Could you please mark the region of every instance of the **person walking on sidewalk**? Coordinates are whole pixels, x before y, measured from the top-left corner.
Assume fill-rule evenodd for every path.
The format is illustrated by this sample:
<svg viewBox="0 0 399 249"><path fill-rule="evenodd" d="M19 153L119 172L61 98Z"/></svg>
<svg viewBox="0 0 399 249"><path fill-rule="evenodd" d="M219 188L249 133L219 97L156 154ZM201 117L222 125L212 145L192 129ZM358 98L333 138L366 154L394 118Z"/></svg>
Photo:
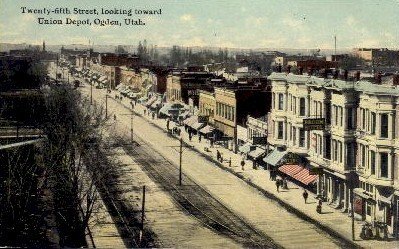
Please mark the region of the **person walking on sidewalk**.
<svg viewBox="0 0 399 249"><path fill-rule="evenodd" d="M201 139L202 137L200 133L198 137L199 142L201 142Z"/></svg>
<svg viewBox="0 0 399 249"><path fill-rule="evenodd" d="M217 161L220 161L221 153L219 151L218 149L216 155L217 153Z"/></svg>
<svg viewBox="0 0 399 249"><path fill-rule="evenodd" d="M306 190L306 188L303 193L303 197L306 205L307 202L308 194L308 192Z"/></svg>
<svg viewBox="0 0 399 249"><path fill-rule="evenodd" d="M242 171L244 171L245 161L243 160L241 160L241 163Z"/></svg>
<svg viewBox="0 0 399 249"><path fill-rule="evenodd" d="M278 193L279 191L279 190L281 183L280 179L276 180L276 187Z"/></svg>
<svg viewBox="0 0 399 249"><path fill-rule="evenodd" d="M231 158L230 156L229 163L229 167L231 167Z"/></svg>
<svg viewBox="0 0 399 249"><path fill-rule="evenodd" d="M189 139L190 143L192 139L192 134L193 133L189 132Z"/></svg>

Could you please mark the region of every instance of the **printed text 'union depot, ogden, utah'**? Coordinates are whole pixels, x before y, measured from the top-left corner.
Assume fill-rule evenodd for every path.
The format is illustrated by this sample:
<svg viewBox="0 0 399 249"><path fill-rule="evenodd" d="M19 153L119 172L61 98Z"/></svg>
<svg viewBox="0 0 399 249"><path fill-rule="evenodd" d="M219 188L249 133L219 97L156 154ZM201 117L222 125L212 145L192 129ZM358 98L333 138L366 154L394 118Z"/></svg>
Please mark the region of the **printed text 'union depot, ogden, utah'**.
<svg viewBox="0 0 399 249"><path fill-rule="evenodd" d="M162 9L119 9L115 8L111 9L101 8L98 9L94 8L90 9L72 8L37 8L21 7L21 14L32 14L37 15L37 20L38 24L51 25L74 25L78 26L85 25L116 26L129 25L145 25L145 22L139 17L151 15L162 15ZM56 15L75 15L73 16L68 16L63 18L49 17ZM135 19L127 18L121 20L117 17L130 17L134 15L138 17ZM80 15L83 18L76 18ZM106 17L113 17L111 19ZM106 18L101 18L102 16Z"/></svg>

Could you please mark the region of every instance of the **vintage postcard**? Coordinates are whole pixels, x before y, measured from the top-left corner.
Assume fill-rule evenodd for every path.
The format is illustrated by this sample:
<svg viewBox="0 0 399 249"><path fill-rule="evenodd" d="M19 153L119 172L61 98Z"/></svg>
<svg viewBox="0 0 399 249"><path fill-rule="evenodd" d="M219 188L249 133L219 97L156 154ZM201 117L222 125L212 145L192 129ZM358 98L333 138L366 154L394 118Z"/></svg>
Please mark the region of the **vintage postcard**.
<svg viewBox="0 0 399 249"><path fill-rule="evenodd" d="M0 248L340 248L399 248L399 0L285 0L128 0L34 0L0 0Z"/></svg>

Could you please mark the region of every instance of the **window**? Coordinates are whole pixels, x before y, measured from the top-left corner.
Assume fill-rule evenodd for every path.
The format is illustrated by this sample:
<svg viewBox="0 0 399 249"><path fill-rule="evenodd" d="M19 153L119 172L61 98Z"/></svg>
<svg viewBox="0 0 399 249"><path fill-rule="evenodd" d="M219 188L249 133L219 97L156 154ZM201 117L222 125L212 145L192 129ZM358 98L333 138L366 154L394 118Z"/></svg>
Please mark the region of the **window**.
<svg viewBox="0 0 399 249"><path fill-rule="evenodd" d="M278 139L283 139L283 122L279 121L281 122L278 122Z"/></svg>
<svg viewBox="0 0 399 249"><path fill-rule="evenodd" d="M300 98L300 116L305 116L305 98Z"/></svg>
<svg viewBox="0 0 399 249"><path fill-rule="evenodd" d="M283 95L284 94L280 93L278 95L278 102L279 100L278 104L278 108L279 110L283 110L283 106L284 102Z"/></svg>
<svg viewBox="0 0 399 249"><path fill-rule="evenodd" d="M381 138L388 138L388 114L381 114Z"/></svg>
<svg viewBox="0 0 399 249"><path fill-rule="evenodd" d="M371 174L374 175L375 175L375 151L370 151L370 162Z"/></svg>
<svg viewBox="0 0 399 249"><path fill-rule="evenodd" d="M293 144L295 145L297 143L296 138L296 128L294 127L292 128L293 136Z"/></svg>
<svg viewBox="0 0 399 249"><path fill-rule="evenodd" d="M334 154L333 159L334 161L338 161L338 145L336 140L333 140L333 146Z"/></svg>
<svg viewBox="0 0 399 249"><path fill-rule="evenodd" d="M364 169L366 160L365 158L366 150L365 152L365 147L364 145L360 145L361 147L361 158L362 166Z"/></svg>
<svg viewBox="0 0 399 249"><path fill-rule="evenodd" d="M342 142L339 142L339 162L342 163L343 161L343 152L342 154L343 151L342 146Z"/></svg>
<svg viewBox="0 0 399 249"><path fill-rule="evenodd" d="M383 177L387 178L388 176L388 153L380 153L380 159L381 177Z"/></svg>
<svg viewBox="0 0 399 249"><path fill-rule="evenodd" d="M339 108L340 114L339 112L340 120L340 125L342 128L343 124L343 109L344 108L340 107Z"/></svg>
<svg viewBox="0 0 399 249"><path fill-rule="evenodd" d="M305 145L305 133L304 129L300 128L299 129L299 147L304 147Z"/></svg>
<svg viewBox="0 0 399 249"><path fill-rule="evenodd" d="M365 113L365 109L361 108L362 122L362 127L364 131L365 127L366 121L365 119L366 117Z"/></svg>
<svg viewBox="0 0 399 249"><path fill-rule="evenodd" d="M293 97L293 113L296 114L296 97Z"/></svg>
<svg viewBox="0 0 399 249"><path fill-rule="evenodd" d="M372 112L371 115L371 134L375 135L376 127L376 113Z"/></svg>
<svg viewBox="0 0 399 249"><path fill-rule="evenodd" d="M366 214L367 216L371 216L371 204L369 202L365 202L366 210Z"/></svg>

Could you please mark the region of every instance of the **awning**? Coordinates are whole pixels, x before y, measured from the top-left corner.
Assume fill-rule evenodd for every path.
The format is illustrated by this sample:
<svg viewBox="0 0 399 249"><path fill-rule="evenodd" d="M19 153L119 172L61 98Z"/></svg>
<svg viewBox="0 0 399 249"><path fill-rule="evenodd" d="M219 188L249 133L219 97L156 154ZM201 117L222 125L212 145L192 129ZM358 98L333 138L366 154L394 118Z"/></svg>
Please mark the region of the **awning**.
<svg viewBox="0 0 399 249"><path fill-rule="evenodd" d="M247 129L244 127L238 125L236 126L237 132L237 139L239 140L246 141L248 140Z"/></svg>
<svg viewBox="0 0 399 249"><path fill-rule="evenodd" d="M190 126L192 127L192 128L196 130L198 130L205 126L207 124L203 123L196 122Z"/></svg>
<svg viewBox="0 0 399 249"><path fill-rule="evenodd" d="M303 170L304 168L302 166L295 164L286 164L282 166L277 169L282 172L284 172L283 173L292 177L296 174Z"/></svg>
<svg viewBox="0 0 399 249"><path fill-rule="evenodd" d="M257 159L261 157L265 152L265 150L261 148L257 147L256 146L255 150L250 151L248 154L248 156L256 160Z"/></svg>
<svg viewBox="0 0 399 249"><path fill-rule="evenodd" d="M391 195L387 197L381 195L378 197L378 201L380 201L390 205L392 204L392 201L393 195Z"/></svg>
<svg viewBox="0 0 399 249"><path fill-rule="evenodd" d="M249 153L254 146L250 143L248 142L238 148L239 151L243 153Z"/></svg>
<svg viewBox="0 0 399 249"><path fill-rule="evenodd" d="M269 164L274 166L278 165L283 158L287 153L287 151L281 151L276 148L277 149L275 149L263 159L263 161Z"/></svg>
<svg viewBox="0 0 399 249"><path fill-rule="evenodd" d="M214 130L214 128L208 125L207 125L198 131L203 134L209 134L213 132Z"/></svg>
<svg viewBox="0 0 399 249"><path fill-rule="evenodd" d="M355 194L363 198L364 199L370 199L371 197L364 192L366 191L361 188L354 188L353 191Z"/></svg>
<svg viewBox="0 0 399 249"><path fill-rule="evenodd" d="M145 104L147 106L151 106L157 99L157 97L155 96L151 97Z"/></svg>
<svg viewBox="0 0 399 249"><path fill-rule="evenodd" d="M158 108L158 106L162 104L160 100L156 100L155 102L151 104L151 108L155 108L153 109Z"/></svg>
<svg viewBox="0 0 399 249"><path fill-rule="evenodd" d="M303 183L303 184L308 185L315 182L317 179L318 175L310 175L309 169L307 168L303 168L300 172L294 175L293 178Z"/></svg>
<svg viewBox="0 0 399 249"><path fill-rule="evenodd" d="M198 116L192 116L188 118L183 121L183 125L184 124L188 126L192 126L191 125L198 121Z"/></svg>

